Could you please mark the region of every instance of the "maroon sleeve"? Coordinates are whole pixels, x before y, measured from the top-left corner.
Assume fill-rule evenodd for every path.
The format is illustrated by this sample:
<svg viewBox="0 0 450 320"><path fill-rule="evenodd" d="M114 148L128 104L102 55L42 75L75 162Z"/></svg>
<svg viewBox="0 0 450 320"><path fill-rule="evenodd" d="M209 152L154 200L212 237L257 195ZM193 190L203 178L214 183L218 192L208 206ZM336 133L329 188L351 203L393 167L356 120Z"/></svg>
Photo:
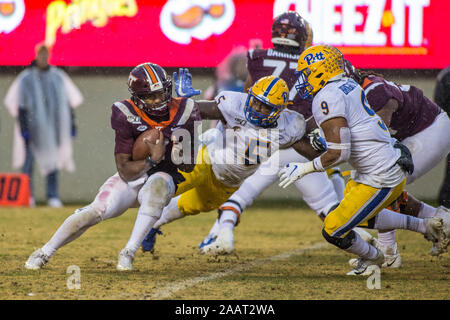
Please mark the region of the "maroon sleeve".
<svg viewBox="0 0 450 320"><path fill-rule="evenodd" d="M396 85L392 83L392 84L388 83L383 80L375 80L368 85L364 88L368 102L371 107L375 112L381 110L391 98L397 100L399 104L403 104L403 96L401 91Z"/></svg>
<svg viewBox="0 0 450 320"><path fill-rule="evenodd" d="M127 154L132 154L132 150L134 143L134 139L131 128L129 125L125 115L116 107L112 105L111 126L115 132L115 143L114 154L122 153Z"/></svg>

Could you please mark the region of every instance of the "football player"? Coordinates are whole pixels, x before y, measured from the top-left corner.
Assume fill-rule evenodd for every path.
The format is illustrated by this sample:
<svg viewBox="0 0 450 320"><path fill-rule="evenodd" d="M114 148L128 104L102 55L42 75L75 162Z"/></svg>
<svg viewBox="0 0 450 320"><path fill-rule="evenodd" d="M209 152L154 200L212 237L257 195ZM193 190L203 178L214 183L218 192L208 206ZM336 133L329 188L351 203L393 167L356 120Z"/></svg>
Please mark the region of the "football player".
<svg viewBox="0 0 450 320"><path fill-rule="evenodd" d="M307 48L299 58L297 70L298 74L298 83L296 87L302 97L312 99L312 110L314 118L324 135L327 145L327 151L310 162L304 163L289 163L280 172L280 186L284 188L303 176L314 172L321 171L345 161L355 169L346 187L344 198L336 209L330 212L325 219L322 234L328 242L347 252L355 254L359 257L358 263L348 275L372 274L371 265L381 267L384 262L384 255L381 250L364 241L352 228L359 225L381 230L406 229L421 233L436 243L437 248L444 250L448 244L442 226L442 218L434 217L423 219L390 211L386 213L380 211L395 201L402 193L406 180L405 170L411 170L412 162L400 165L399 160L403 161L400 148L396 148L385 123L368 104L365 91L352 79L345 76L344 62L341 52L332 46L321 45Z"/></svg>
<svg viewBox="0 0 450 320"><path fill-rule="evenodd" d="M246 90L259 78L269 75L278 76L285 80L289 88L289 103L288 108L301 114L307 119L311 117L311 102L300 97L294 86L297 79L295 72L300 54L312 44L312 31L307 22L296 11L288 11L276 17L272 25L272 49L259 49L249 50L247 56L247 63L248 75L245 85ZM215 222L209 233L199 246L199 252L214 255L231 253L234 249L234 238L233 231L236 220L236 216L231 220L226 217L233 216L232 211L241 214L261 193L278 179L278 171L286 164L290 162L307 162L308 160L291 148L280 150L274 159L280 159L277 163L270 161L265 163L250 177L240 187L219 209L219 217ZM305 202L323 219L329 211L339 203L338 196L334 190L334 186L325 172L317 172L297 181L295 185L300 192ZM366 233L368 241L372 236ZM321 146L316 146L319 151Z"/></svg>
<svg viewBox="0 0 450 320"><path fill-rule="evenodd" d="M203 100L197 101L203 119L216 119L221 121L224 127L224 132L218 135L199 149L193 171L189 173L182 173L184 180L178 184L175 196L164 210L161 219L167 223L183 217L217 209L237 190L244 180L255 172L261 163L265 161L277 150L291 147L311 159L319 153L311 147L308 137L304 136L306 125L303 116L296 112L286 109L289 90L284 80L274 76L268 76L260 79L251 87L248 94L230 91L223 91L212 101ZM145 226L137 222L125 250L130 254L119 258L118 266L122 270L131 270L135 252L146 236L141 231L150 229L155 223L150 223ZM229 218L238 220L240 214L232 211ZM155 195L157 190L149 190L149 194Z"/></svg>
<svg viewBox="0 0 450 320"><path fill-rule="evenodd" d="M411 152L414 165L414 170L412 174L407 176L406 184L412 183L434 167L447 156L450 150L450 121L448 115L436 104L427 98L419 88L411 85L400 85L387 80L380 76L370 72L365 72L354 68L348 60L344 60L345 64L346 75L355 80L364 90L370 106L381 118L388 128L392 136L408 147ZM420 201L404 191L402 197L402 202L399 207L400 212L422 218L437 216L443 218L444 231L449 239L450 235L450 211L443 206L435 208ZM395 231L378 233L378 242L387 259L390 266L401 266L401 260L395 240ZM430 254L435 255L442 254L433 244Z"/></svg>
<svg viewBox="0 0 450 320"><path fill-rule="evenodd" d="M169 193L174 191L176 182L183 179L177 169L182 166L177 166L171 159L172 142L169 138L178 130L187 130L193 134L195 120L201 120L198 105L190 98L172 98L172 81L163 68L153 63L144 63L135 67L130 73L128 79L128 88L131 98L112 104L111 125L115 132L115 161L118 172L106 180L92 203L86 207L78 209L66 219L49 241L41 248L33 252L25 264L26 269L39 269L44 266L60 247L71 242L80 236L89 228L104 220L120 216L129 208L136 207L141 203L138 214L138 221L151 219L147 210L149 206L162 209L167 203L163 197L148 199L143 189L158 187L161 193ZM145 142L150 146L151 154L146 160L133 161L132 154L134 142L141 133L152 128L160 129L160 136L156 144ZM183 169L190 170L184 165Z"/></svg>

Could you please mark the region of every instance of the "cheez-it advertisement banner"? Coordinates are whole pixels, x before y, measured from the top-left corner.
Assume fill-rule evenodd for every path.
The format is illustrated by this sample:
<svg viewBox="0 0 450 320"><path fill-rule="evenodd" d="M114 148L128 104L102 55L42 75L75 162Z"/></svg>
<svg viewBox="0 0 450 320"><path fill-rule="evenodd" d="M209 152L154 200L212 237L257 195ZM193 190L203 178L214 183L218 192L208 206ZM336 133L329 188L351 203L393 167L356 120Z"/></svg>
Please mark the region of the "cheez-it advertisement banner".
<svg viewBox="0 0 450 320"><path fill-rule="evenodd" d="M297 10L311 25L314 33L313 44L330 44L338 47L356 67L366 68L439 69L450 65L450 42L448 37L450 4L447 0L237 0L28 0L0 0L0 65L28 65L34 57L35 45L44 41L52 47L51 64L63 66L131 66L147 61L170 67L215 67L236 46L248 46L251 41L258 40L267 48L271 47L271 25L274 17L287 10Z"/></svg>

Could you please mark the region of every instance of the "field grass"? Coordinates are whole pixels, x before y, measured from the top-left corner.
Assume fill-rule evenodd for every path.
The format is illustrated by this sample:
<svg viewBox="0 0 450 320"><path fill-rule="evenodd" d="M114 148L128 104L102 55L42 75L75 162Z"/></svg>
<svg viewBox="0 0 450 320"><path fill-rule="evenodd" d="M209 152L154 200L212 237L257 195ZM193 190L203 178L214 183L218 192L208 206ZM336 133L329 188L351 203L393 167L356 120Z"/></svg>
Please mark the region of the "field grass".
<svg viewBox="0 0 450 320"><path fill-rule="evenodd" d="M399 269L381 269L381 289L369 289L365 277L349 277L344 274L351 269L346 262L352 256L325 243L321 235L321 221L307 208L254 208L245 212L235 234L235 254L217 258L198 255L196 249L198 244L208 232L216 216L213 212L178 220L162 228L164 234L158 238L155 254L138 252L134 263L135 271L125 273L116 271L117 255L126 243L134 224L136 210L130 210L121 217L103 222L87 231L83 236L58 251L44 269L37 271L24 270L24 263L33 250L43 245L76 207L57 209L41 206L31 209L0 208L0 300L15 300L38 299L50 300L57 299L143 299L242 300L367 299L450 299L450 257L448 253L438 258L431 257L428 252L431 245L421 235L406 231L397 231L397 238L404 265ZM67 273L68 266L79 266L81 273L81 289L68 289L67 282L71 274Z"/></svg>

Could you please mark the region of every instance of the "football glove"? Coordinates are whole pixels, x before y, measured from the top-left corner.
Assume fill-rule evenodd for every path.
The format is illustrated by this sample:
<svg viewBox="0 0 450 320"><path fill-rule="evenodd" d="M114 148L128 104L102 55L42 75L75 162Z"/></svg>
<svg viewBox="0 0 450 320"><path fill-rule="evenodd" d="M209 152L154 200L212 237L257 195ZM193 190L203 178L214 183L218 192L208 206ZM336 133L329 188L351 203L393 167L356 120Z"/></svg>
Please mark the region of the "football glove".
<svg viewBox="0 0 450 320"><path fill-rule="evenodd" d="M160 232L160 229L156 229L152 228L147 235L143 241L141 245L142 245L142 250L143 252L147 252L148 251L153 252L156 241L156 236L157 234L161 235L163 234L161 230Z"/></svg>
<svg viewBox="0 0 450 320"><path fill-rule="evenodd" d="M188 98L193 96L201 94L201 90L195 90L192 86L192 76L189 72L187 68L184 69L182 68L179 69L179 75L175 72L173 73L173 77L175 86L175 90L178 97L184 97Z"/></svg>
<svg viewBox="0 0 450 320"><path fill-rule="evenodd" d="M407 146L398 141L397 140L394 144L394 148L396 148L400 149L401 153L400 157L397 161L396 163L406 172L411 175L413 173L414 169L414 165L411 153Z"/></svg>
<svg viewBox="0 0 450 320"><path fill-rule="evenodd" d="M281 169L279 173L280 180L279 187L285 188L297 180L301 178L305 175L315 170L311 167L313 162L302 163L294 162L286 165Z"/></svg>
<svg viewBox="0 0 450 320"><path fill-rule="evenodd" d="M327 146L326 141L323 137L320 136L320 130L316 128L317 129L312 130L307 136L309 139L311 145L316 151L321 152L325 151L327 150Z"/></svg>

